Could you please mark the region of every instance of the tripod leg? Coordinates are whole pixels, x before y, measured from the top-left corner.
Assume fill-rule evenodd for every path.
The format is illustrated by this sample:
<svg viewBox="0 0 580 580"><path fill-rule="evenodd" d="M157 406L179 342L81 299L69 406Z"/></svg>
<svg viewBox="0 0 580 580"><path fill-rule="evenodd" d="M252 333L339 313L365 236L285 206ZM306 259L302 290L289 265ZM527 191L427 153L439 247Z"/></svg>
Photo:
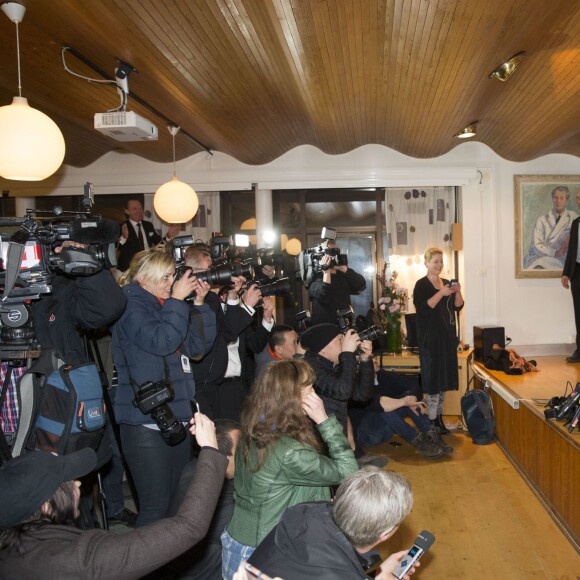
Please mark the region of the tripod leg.
<svg viewBox="0 0 580 580"><path fill-rule="evenodd" d="M109 530L109 526L106 509L106 497L103 489L101 477L101 473L97 471L98 494L98 498L100 502L102 513L103 524L103 528L108 531Z"/></svg>

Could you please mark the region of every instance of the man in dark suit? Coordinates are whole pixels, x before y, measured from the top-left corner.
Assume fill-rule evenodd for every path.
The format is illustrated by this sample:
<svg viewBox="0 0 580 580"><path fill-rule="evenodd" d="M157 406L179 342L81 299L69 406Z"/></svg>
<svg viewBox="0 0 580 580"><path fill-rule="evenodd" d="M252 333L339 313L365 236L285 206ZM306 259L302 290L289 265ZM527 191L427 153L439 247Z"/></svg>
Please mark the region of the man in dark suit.
<svg viewBox="0 0 580 580"><path fill-rule="evenodd" d="M121 272L128 268L133 257L137 252L154 247L162 241L160 235L156 232L152 223L143 220L143 206L139 200L135 199L129 199L125 205L125 213L128 219L121 224L121 237L119 241L119 247L118 268ZM179 224L171 224L163 241L169 241L179 233L180 229Z"/></svg>
<svg viewBox="0 0 580 580"><path fill-rule="evenodd" d="M569 243L567 254L561 281L563 287L567 289L571 287L575 317L576 333L576 348L574 352L571 356L566 358L566 362L571 363L576 363L580 362L580 255L578 243L580 223L580 216L571 223ZM580 209L580 189L576 193L576 201Z"/></svg>

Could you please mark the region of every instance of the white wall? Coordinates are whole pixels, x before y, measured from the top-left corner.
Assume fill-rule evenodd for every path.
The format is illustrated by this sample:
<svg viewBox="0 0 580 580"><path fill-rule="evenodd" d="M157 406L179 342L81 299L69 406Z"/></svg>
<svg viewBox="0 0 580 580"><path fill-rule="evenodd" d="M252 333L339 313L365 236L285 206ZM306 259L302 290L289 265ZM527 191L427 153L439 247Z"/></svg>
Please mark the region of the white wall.
<svg viewBox="0 0 580 580"><path fill-rule="evenodd" d="M537 345L570 343L575 331L570 293L562 288L558 279L515 279L515 236L513 174L580 174L580 158L568 155L550 155L525 163L513 163L499 157L486 146L475 142L460 145L446 155L433 159L415 159L378 145L367 145L343 155L330 156L311 146L300 146L265 166L248 166L222 153L196 155L177 164L177 176L199 191L250 189L255 182L259 189L297 188L415 186L426 185L458 185L462 187L464 249L461 255L460 276L466 300L462 327L464 340L472 343L472 326L482 324L504 326L514 345ZM151 193L172 176L170 164L157 164L129 155L122 155L112 152L86 168L64 167L60 173L33 187L15 182L10 195L60 195L81 194L84 181L93 181L95 193Z"/></svg>

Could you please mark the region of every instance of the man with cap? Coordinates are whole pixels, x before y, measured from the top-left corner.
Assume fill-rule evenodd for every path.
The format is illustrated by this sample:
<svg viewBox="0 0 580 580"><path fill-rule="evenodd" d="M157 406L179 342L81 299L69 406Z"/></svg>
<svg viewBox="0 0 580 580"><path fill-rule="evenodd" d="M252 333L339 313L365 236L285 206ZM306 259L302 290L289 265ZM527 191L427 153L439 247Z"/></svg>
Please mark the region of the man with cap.
<svg viewBox="0 0 580 580"><path fill-rule="evenodd" d="M77 479L91 472L96 466L96 455L92 449L86 448L67 455L58 456L42 451L33 451L9 461L0 468L0 579L24 578L28 580L52 578L114 578L118 580L138 579L150 573L191 547L206 535L221 489L228 461L226 455L218 450L214 424L204 415L196 413L190 430L201 448L194 477L176 516L160 520L148 526L120 535L100 529L83 531L69 524L78 516L79 486Z"/></svg>
<svg viewBox="0 0 580 580"><path fill-rule="evenodd" d="M374 389L374 369L372 357L372 342L368 340L362 341L355 329L349 329L343 335L337 325L323 323L311 327L302 335L300 343L306 350L304 358L314 369L316 374L315 391L323 401L328 415L334 414L342 425L345 433L348 434L347 425L348 421L347 408L349 400L361 402L366 401L372 397ZM355 456L360 464L372 463L381 467L387 463L386 458L377 458L367 455L360 449L354 448ZM358 360L356 352L360 352Z"/></svg>

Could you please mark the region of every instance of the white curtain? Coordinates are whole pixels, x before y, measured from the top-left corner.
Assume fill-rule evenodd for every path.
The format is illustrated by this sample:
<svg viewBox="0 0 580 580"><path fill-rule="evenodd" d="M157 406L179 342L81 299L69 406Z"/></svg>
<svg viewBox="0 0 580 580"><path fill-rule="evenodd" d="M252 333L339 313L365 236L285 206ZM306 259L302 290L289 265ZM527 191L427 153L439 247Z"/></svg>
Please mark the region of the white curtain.
<svg viewBox="0 0 580 580"><path fill-rule="evenodd" d="M213 232L220 231L220 201L219 192L197 192L199 203L199 209L194 219L182 225L181 231L179 235L192 235L195 240L200 240L208 242ZM154 210L153 203L154 194L145 194L144 205L146 219L151 221L160 235L164 235L167 231L168 226L160 220Z"/></svg>
<svg viewBox="0 0 580 580"><path fill-rule="evenodd" d="M385 199L387 243L386 259L388 276L397 271L397 283L408 290L409 298L409 311L413 313L412 292L416 281L426 274L423 255L427 248L436 247L442 249L445 266L441 276L449 279L453 278L453 261L451 233L455 215L455 194L454 187L429 187L420 189L406 188L385 188Z"/></svg>

